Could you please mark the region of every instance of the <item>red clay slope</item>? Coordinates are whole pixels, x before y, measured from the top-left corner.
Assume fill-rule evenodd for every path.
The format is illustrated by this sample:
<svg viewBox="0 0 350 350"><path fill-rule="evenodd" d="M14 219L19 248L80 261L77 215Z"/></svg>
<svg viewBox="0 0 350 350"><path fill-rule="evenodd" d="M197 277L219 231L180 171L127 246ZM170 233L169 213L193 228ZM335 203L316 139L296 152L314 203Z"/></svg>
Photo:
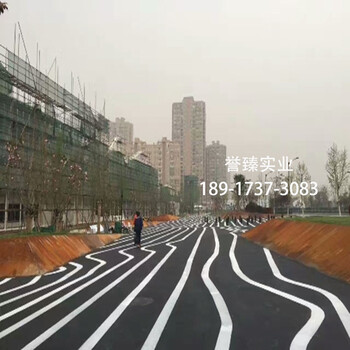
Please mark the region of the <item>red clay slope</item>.
<svg viewBox="0 0 350 350"><path fill-rule="evenodd" d="M244 235L245 238L259 243L281 254L298 260L307 265L315 267L327 274L337 277L350 283L350 227L324 224L304 223L282 220L272 220L255 228Z"/></svg>
<svg viewBox="0 0 350 350"><path fill-rule="evenodd" d="M82 235L70 236L64 235L54 236L39 236L0 240L0 277L27 276L38 275L43 274L67 263L72 260L104 245L114 241L121 236L113 233L109 235Z"/></svg>

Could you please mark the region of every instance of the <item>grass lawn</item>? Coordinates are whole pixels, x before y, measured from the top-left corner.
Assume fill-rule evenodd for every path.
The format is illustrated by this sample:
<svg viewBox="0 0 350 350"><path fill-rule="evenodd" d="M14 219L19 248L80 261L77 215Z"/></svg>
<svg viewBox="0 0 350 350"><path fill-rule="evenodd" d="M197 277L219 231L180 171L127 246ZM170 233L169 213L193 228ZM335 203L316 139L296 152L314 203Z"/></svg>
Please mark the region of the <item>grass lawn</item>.
<svg viewBox="0 0 350 350"><path fill-rule="evenodd" d="M324 224L329 224L345 226L350 226L350 216L337 217L317 216L312 216L308 217L298 217L286 218L286 220L294 221L299 222L308 222Z"/></svg>

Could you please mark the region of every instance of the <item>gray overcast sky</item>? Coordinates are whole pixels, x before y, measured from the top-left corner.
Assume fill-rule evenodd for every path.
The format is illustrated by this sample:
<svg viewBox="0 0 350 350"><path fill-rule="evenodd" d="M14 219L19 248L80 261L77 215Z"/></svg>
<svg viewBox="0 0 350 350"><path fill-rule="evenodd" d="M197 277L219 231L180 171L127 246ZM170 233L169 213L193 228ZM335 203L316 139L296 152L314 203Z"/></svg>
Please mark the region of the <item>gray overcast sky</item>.
<svg viewBox="0 0 350 350"><path fill-rule="evenodd" d="M94 105L95 90L98 97L98 109L102 109L104 97L106 101L106 114L111 119L122 116L134 123L134 135L153 143L163 136L171 137L171 105L186 96L205 101L207 109L207 144L216 139L227 145L228 155L251 156L298 156L306 162L314 180L326 183L325 165L327 148L334 142L350 151L350 2L346 0L225 0L179 0L175 1L159 0L98 1L78 0L71 1L59 0L8 0L9 11L0 17L0 42L12 50L14 23L20 20L31 60L35 64L37 41L41 51L41 70L47 71L57 55L60 73L60 82L69 87L71 70L86 84L87 98Z"/></svg>

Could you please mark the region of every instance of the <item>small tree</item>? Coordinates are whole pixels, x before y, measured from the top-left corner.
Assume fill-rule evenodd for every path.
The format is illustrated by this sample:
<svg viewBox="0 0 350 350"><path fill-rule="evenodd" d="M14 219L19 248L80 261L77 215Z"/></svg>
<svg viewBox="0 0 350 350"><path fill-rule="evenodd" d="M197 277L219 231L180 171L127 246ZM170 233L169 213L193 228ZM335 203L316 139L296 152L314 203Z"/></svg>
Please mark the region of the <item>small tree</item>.
<svg viewBox="0 0 350 350"><path fill-rule="evenodd" d="M39 203L42 203L43 199L41 195L41 191L43 187L43 181L40 174L42 163L42 158L39 151L37 155L32 149L25 148L23 139L19 141L12 141L7 143L6 147L8 154L6 187L9 189L14 189L17 194L20 201L23 204L24 208L27 232L31 231L33 226L33 219L37 230L39 227L38 217L39 211ZM40 147L36 149L41 149Z"/></svg>
<svg viewBox="0 0 350 350"><path fill-rule="evenodd" d="M88 181L88 174L79 163L73 161L66 156L63 151L63 135L61 134L57 137L56 150L50 150L50 144L46 139L44 151L45 157L44 170L43 172L45 176L44 179L45 185L43 191L44 195L48 196L47 201L50 203L52 212L51 225L55 227L57 231L63 230L63 221L64 213L68 211L72 206L76 197L81 193L82 186L84 182Z"/></svg>
<svg viewBox="0 0 350 350"><path fill-rule="evenodd" d="M311 176L305 163L303 162L299 162L295 172L295 180L299 185L303 183L303 182L309 184L311 180ZM302 213L304 216L304 211L306 202L308 201L308 197L307 196L303 196L299 193L299 198L298 200L299 204L298 206L302 209Z"/></svg>
<svg viewBox="0 0 350 350"><path fill-rule="evenodd" d="M339 216L341 216L341 207L340 198L348 179L350 170L350 164L347 157L347 152L345 148L341 151L339 151L337 145L333 144L331 148L328 151L328 159L326 164L326 168L328 180L333 191L334 197L336 202L338 206Z"/></svg>

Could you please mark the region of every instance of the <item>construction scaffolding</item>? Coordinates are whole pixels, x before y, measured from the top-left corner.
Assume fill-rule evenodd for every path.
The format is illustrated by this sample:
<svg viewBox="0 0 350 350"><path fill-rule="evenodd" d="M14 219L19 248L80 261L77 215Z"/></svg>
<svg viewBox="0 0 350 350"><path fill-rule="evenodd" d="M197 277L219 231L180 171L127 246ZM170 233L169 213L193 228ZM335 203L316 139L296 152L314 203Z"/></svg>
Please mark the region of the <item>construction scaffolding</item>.
<svg viewBox="0 0 350 350"><path fill-rule="evenodd" d="M157 204L159 197L159 189L157 171L148 164L138 159L129 159L119 152L110 147L109 132L109 120L86 103L79 81L82 99L73 94L73 77L70 92L58 84L58 76L55 81L30 64L28 57L24 60L0 44L0 230L23 229L30 230L33 226L38 230L47 227L58 230L84 224L97 223L97 216L102 216L106 222L120 216L130 216L135 209L141 210L146 217L159 214Z"/></svg>

